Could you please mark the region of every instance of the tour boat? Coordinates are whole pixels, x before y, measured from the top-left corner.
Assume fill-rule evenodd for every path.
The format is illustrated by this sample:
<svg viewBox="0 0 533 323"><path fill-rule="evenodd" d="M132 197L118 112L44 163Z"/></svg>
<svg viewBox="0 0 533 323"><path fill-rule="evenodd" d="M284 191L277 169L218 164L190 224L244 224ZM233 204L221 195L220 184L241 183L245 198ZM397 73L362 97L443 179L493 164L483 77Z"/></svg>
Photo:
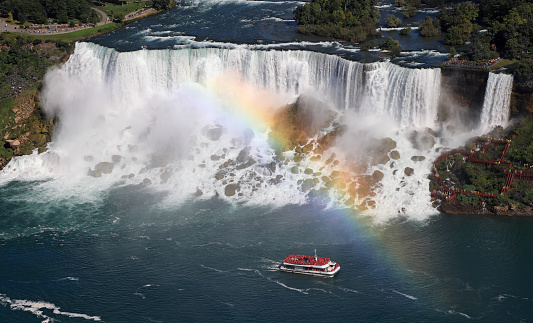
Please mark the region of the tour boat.
<svg viewBox="0 0 533 323"><path fill-rule="evenodd" d="M292 254L285 258L279 266L280 271L318 276L333 277L340 269L340 265L337 263L330 260L330 258L320 257L316 257L316 249L315 251L315 256L311 256L299 255Z"/></svg>

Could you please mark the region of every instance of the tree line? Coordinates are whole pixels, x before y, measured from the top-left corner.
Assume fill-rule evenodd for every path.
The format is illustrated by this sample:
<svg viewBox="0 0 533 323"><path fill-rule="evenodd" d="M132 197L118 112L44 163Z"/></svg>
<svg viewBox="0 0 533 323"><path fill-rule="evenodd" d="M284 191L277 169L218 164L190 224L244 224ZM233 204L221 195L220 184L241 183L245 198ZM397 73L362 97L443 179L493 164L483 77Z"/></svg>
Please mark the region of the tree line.
<svg viewBox="0 0 533 323"><path fill-rule="evenodd" d="M43 24L47 23L50 17L60 23L67 23L72 20L78 20L84 23L94 23L98 22L98 15L91 8L94 4L89 0L7 0L0 3L0 13L5 17L19 21L20 23L31 22L39 24Z"/></svg>

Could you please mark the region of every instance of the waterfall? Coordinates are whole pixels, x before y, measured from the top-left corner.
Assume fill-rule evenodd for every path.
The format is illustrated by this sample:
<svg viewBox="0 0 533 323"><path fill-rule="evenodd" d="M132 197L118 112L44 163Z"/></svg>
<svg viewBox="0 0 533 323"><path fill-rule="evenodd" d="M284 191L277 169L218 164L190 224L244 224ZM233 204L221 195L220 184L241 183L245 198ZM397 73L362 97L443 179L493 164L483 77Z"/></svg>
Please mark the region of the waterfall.
<svg viewBox="0 0 533 323"><path fill-rule="evenodd" d="M481 114L480 127L487 131L498 125L505 127L509 119L510 113L510 99L513 83L513 75L508 75L502 73L498 74L490 72L488 77L484 100Z"/></svg>
<svg viewBox="0 0 533 323"><path fill-rule="evenodd" d="M432 126L436 120L438 99L440 94L440 69L415 69L403 68L388 62L384 63L364 64L346 60L337 56L305 51L250 50L246 48L227 49L213 48L141 51L123 53L91 43L77 43L75 53L69 60L65 68L71 76L89 70L96 75L94 81L105 82L112 91L118 103L134 102L140 100L139 95L146 95L147 91L173 91L188 83L196 83L205 84L229 70L235 71L247 82L255 86L287 95L293 100L301 94L309 94L337 109L352 109L393 119L400 126L412 125L423 126Z"/></svg>
<svg viewBox="0 0 533 323"><path fill-rule="evenodd" d="M448 144L457 144L450 138L462 138L462 133L449 134L436 123L441 86L441 69L418 69L404 68L388 62L363 64L332 55L300 50L252 50L244 46L229 48L186 48L174 50L143 50L123 53L91 43L76 43L75 52L64 65L47 73L42 94L43 107L51 115L58 115L60 120L48 152L14 159L2 172L3 180L59 179L56 185L66 195L91 188L98 192L117 184L151 185L170 191L169 196L180 202L195 194L206 197L219 196L228 200L259 204L274 203L281 205L307 202L311 191L327 190L326 179L333 174L352 170L348 164L362 160L376 145L376 141L389 136L395 143L395 156L376 165L363 164L349 185L359 185L355 177L379 171L384 175L371 199L377 205L374 214L387 217L403 214L425 216L436 211L431 207L427 178L432 162ZM326 165L327 155L297 161L291 150L281 157L270 146L268 118L279 108L296 100L300 95L315 98L314 112L328 113L332 109L337 117L332 125L343 124L346 131L329 153L335 152L339 162ZM490 74L484 108L488 114L483 124L497 123L496 118L506 113L496 110L504 105L499 102L508 97L513 77ZM343 204L349 200L346 188L329 192L333 204ZM360 199L351 203L362 203Z"/></svg>

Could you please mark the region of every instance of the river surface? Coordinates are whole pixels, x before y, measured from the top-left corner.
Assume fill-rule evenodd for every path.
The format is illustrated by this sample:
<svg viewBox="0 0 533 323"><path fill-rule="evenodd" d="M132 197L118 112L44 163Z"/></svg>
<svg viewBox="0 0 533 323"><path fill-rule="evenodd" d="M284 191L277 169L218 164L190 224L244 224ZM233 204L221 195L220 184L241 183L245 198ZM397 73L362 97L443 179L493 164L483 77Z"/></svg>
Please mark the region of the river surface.
<svg viewBox="0 0 533 323"><path fill-rule="evenodd" d="M360 54L356 46L297 35L291 13L300 2L200 1L182 4L168 12L136 22L122 30L94 39L95 44L79 46L64 68L50 72L43 94L47 111L62 115L48 153L18 158L0 173L0 321L5 322L247 322L252 321L307 322L311 320L326 322L529 322L533 320L533 257L533 218L441 215L432 209L426 182L432 160L440 151L461 145L443 130L432 149L413 148L406 138L416 126L437 128L432 96L439 96L439 69L405 69L386 62L364 67L352 60L374 61L378 58ZM264 127L228 105L230 94L210 84L224 75L228 65L246 76L244 81L270 91L268 97L256 96L251 109L283 92L290 100L313 89L340 111L357 110L360 118L371 112L379 115L378 120L349 123L348 132L365 128L365 123L396 139L402 158L378 167L386 175L376 200L379 206L371 213L343 207L339 188L322 199L313 198L301 185L311 175L291 172L294 162L280 162L265 138ZM278 272L277 266L289 253L313 254L316 248L318 255L330 258L342 266L335 278L318 278ZM432 67L447 56L441 45L412 41L413 45L401 44L409 51L396 64ZM238 159L245 150L257 162L253 170L234 168L225 180L242 188L233 198L226 195L222 181L214 179L222 162L219 157ZM502 92L491 80L490 112L498 96L508 96L512 78L506 75ZM114 160L113 172L97 177L88 176L98 162ZM307 168L327 174L330 166L304 161ZM173 157L167 164L152 155L163 150ZM222 89L237 90L239 99L248 87L233 85ZM400 176L406 165L415 168L413 177ZM411 162L411 155L429 156L426 162ZM488 120L499 119L490 115L480 121L482 127L494 125ZM217 139L205 134L214 129L224 129ZM465 130L460 136L478 134L478 128ZM192 134L191 147L183 144ZM397 11L383 3L383 10Z"/></svg>

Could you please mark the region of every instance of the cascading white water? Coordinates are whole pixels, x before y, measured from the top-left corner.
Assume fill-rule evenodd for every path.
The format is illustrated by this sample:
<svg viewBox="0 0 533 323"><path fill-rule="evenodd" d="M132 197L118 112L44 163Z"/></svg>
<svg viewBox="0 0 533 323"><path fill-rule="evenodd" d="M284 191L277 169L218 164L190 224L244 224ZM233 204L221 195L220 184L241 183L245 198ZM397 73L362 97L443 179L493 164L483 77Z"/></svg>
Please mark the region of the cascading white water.
<svg viewBox="0 0 533 323"><path fill-rule="evenodd" d="M498 74L490 72L488 77L484 100L482 109L480 127L487 131L496 126L506 126L508 122L510 114L510 100L513 84L514 75L510 75L501 73Z"/></svg>
<svg viewBox="0 0 533 323"><path fill-rule="evenodd" d="M3 180L22 179L63 178L61 187L76 193L66 182L84 182L76 191L91 187L99 189L118 184L143 184L170 190L179 202L196 194L208 198L215 195L240 202L285 204L306 202L310 189L325 188L307 170L325 175L336 169L307 161L293 162L288 152L282 164L268 143L268 128L261 118L302 95L313 97L326 105L320 110L335 109L339 115L336 122L346 124L348 140L338 147L349 156L364 155L372 138L392 137L402 158L366 169L369 174L378 169L385 175L374 199L377 203L376 212L387 218L401 212L410 215L426 215L432 213L427 185L431 163L442 146L439 138L429 147L416 147L412 134L426 132L425 127L435 127L441 80L440 69L407 69L388 62L365 64L349 61L336 56L306 51L251 50L246 47L140 51L123 53L91 43L78 43L68 62L47 74L42 97L46 111L60 118L49 152L14 159L2 172ZM403 171L409 167L415 170L409 177ZM241 161L240 166L232 166L230 161ZM333 200L340 194L331 194Z"/></svg>

